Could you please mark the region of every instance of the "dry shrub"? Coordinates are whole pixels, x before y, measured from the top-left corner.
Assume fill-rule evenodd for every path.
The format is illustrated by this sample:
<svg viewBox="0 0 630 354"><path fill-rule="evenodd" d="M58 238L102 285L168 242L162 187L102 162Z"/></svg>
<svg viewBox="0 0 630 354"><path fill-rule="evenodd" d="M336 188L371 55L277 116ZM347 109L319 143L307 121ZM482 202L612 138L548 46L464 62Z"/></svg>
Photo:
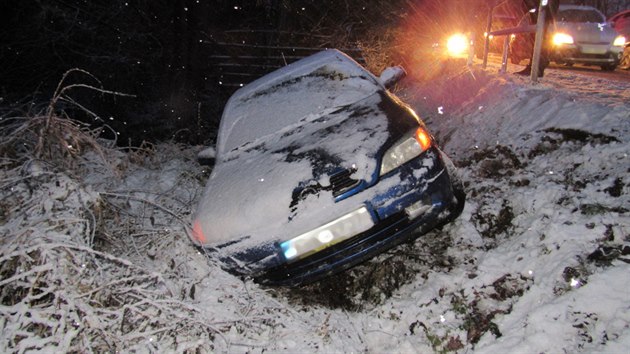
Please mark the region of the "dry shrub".
<svg viewBox="0 0 630 354"><path fill-rule="evenodd" d="M98 243L109 242L116 251L133 249L134 242L153 238L162 243L155 246L171 250L165 243L181 241L187 237L184 218L194 195L186 200L164 202L166 195L135 194L126 191L98 192L80 176L101 176L102 188L117 186L121 178L112 167L114 158L132 164L129 157L112 148L99 145L97 132L74 120L57 108L60 102L69 103L89 112L65 94L71 89L81 87L108 94L119 94L89 85L75 84L63 86L61 82L48 107L37 114L3 120L0 130L0 227L0 353L47 352L116 352L125 351L158 352L170 351L181 352L193 351L208 352L215 350L213 340L217 333L211 321L195 307L185 302L171 282L146 264L132 261L126 252L113 253L95 248ZM147 232L144 238L137 236L144 229L141 220L160 219L174 231L166 234ZM136 159L155 158L152 147L146 146L131 154ZM182 277L178 272L188 271L183 267L172 271L171 278ZM72 71L92 76L75 68L65 74L62 83ZM168 208L178 203L179 207L173 210ZM127 227L137 222L137 228ZM184 176L185 181L194 179Z"/></svg>
<svg viewBox="0 0 630 354"><path fill-rule="evenodd" d="M93 151L99 154L104 161L106 160L103 148L97 140L103 129L110 129L107 125L91 129L88 124L70 118L62 106L71 106L77 108L88 115L98 120L102 121L98 115L74 100L68 95L71 90L81 88L95 91L104 94L120 96L130 96L122 93L106 90L101 87L85 84L64 84L72 74L82 74L93 80L100 86L100 82L92 74L77 68L67 71L63 76L47 107L39 112L29 112L22 116L3 118L3 123L0 127L0 134L3 138L0 144L0 156L6 159L28 158L53 163L64 170L76 170L79 158L87 151Z"/></svg>
<svg viewBox="0 0 630 354"><path fill-rule="evenodd" d="M378 75L386 68L391 66L403 64L397 54L396 43L395 39L399 34L397 28L381 28L372 31L365 36L365 39L357 42L357 46L361 49L362 54L366 62L365 67L374 74Z"/></svg>

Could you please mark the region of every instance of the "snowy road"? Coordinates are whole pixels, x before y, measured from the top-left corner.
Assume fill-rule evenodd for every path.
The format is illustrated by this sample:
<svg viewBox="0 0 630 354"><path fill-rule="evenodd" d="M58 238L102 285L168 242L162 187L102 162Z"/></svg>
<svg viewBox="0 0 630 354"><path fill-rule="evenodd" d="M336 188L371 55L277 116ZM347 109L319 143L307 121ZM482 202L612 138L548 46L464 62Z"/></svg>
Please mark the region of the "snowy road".
<svg viewBox="0 0 630 354"><path fill-rule="evenodd" d="M550 71L566 71L594 77L626 82L630 82L630 70L618 68L614 71L602 71L599 67L595 66L579 65L568 66L552 63L549 66ZM492 66L499 66L501 62L501 55L494 53L489 53L488 59ZM525 66L508 63L508 72L512 72L520 70Z"/></svg>

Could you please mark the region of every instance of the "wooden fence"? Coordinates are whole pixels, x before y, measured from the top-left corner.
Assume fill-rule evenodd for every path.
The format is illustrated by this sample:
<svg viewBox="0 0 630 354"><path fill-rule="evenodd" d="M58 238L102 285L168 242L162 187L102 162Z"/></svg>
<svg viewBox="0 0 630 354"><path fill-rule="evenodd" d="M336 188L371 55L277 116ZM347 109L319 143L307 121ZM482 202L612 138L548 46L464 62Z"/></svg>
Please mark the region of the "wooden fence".
<svg viewBox="0 0 630 354"><path fill-rule="evenodd" d="M224 91L231 92L266 74L291 63L325 49L334 47L326 47L327 42L316 36L276 31L252 30L236 30L234 31L226 31L222 39L215 41L205 41L206 45L213 46L212 54L209 59L215 69L213 75L216 82ZM337 48L352 57L360 63L365 64L360 48Z"/></svg>

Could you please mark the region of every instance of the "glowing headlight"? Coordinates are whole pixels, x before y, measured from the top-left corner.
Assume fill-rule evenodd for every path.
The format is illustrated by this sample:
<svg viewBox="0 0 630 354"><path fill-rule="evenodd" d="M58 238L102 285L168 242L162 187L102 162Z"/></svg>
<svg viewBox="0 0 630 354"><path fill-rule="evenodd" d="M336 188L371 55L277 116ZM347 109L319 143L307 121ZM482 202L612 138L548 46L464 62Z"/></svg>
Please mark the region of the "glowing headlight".
<svg viewBox="0 0 630 354"><path fill-rule="evenodd" d="M626 42L626 38L623 36L617 36L614 41L613 44L613 46L624 46Z"/></svg>
<svg viewBox="0 0 630 354"><path fill-rule="evenodd" d="M555 33L553 37L553 41L554 45L573 44L574 42L573 37L570 35L563 33Z"/></svg>
<svg viewBox="0 0 630 354"><path fill-rule="evenodd" d="M396 144L385 152L381 165L380 175L383 175L389 172L416 157L431 147L431 136L420 126L415 132L411 132L407 134Z"/></svg>
<svg viewBox="0 0 630 354"><path fill-rule="evenodd" d="M360 233L368 230L375 225L371 215L364 206L354 211L315 229L279 244L285 257L289 262L305 257L340 242L350 238Z"/></svg>
<svg viewBox="0 0 630 354"><path fill-rule="evenodd" d="M461 34L454 34L448 38L447 43L447 50L449 55L454 56L461 56L466 54L469 46L468 39L465 35Z"/></svg>

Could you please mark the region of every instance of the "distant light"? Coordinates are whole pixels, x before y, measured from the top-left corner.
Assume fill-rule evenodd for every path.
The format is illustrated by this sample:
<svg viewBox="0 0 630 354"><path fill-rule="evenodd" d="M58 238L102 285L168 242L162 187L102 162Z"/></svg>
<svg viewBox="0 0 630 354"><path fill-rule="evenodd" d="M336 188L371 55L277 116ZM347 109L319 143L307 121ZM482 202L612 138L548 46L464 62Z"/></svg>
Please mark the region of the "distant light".
<svg viewBox="0 0 630 354"><path fill-rule="evenodd" d="M443 113L443 106L439 106L438 109L438 114L442 115Z"/></svg>
<svg viewBox="0 0 630 354"><path fill-rule="evenodd" d="M469 47L469 39L464 34L460 33L456 33L448 38L446 45L447 49L448 55L452 57L460 57L466 54Z"/></svg>

